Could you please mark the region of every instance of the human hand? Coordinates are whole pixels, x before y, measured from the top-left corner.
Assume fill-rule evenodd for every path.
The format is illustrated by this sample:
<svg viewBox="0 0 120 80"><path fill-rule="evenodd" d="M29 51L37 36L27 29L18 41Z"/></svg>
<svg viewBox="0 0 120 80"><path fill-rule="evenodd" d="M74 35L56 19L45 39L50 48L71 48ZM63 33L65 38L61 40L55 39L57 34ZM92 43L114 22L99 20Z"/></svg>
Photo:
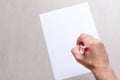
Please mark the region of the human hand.
<svg viewBox="0 0 120 80"><path fill-rule="evenodd" d="M101 80L108 80L104 74L104 73L108 72L107 73L109 72L110 75L113 75L114 74L111 68L109 64L108 56L103 43L99 40L96 39L90 35L86 34L82 33L84 34L81 34L77 40L76 45L72 50L71 49L73 55L77 61L78 62L80 63L92 71L96 78L96 79ZM80 45L82 42L85 46L89 47L89 50L87 51L83 54L80 53ZM111 80L116 80L115 74L114 76L114 79L108 79Z"/></svg>

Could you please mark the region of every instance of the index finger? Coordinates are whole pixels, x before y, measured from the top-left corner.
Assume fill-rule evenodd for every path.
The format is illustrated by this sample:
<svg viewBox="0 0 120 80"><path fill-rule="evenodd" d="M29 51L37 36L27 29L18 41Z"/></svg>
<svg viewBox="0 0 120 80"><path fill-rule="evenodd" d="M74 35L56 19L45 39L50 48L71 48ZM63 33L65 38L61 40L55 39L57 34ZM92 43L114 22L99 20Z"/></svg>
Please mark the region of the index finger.
<svg viewBox="0 0 120 80"><path fill-rule="evenodd" d="M78 38L76 44L79 45L82 43L86 46L89 46L89 44L97 40L97 39L88 34L82 33Z"/></svg>

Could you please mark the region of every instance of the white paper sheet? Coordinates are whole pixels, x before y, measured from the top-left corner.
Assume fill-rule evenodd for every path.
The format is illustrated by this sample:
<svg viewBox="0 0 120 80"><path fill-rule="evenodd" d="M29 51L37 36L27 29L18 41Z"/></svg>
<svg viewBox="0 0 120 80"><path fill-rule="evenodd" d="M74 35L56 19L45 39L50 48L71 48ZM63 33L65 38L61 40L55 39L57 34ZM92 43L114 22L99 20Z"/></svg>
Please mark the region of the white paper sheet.
<svg viewBox="0 0 120 80"><path fill-rule="evenodd" d="M88 3L82 3L77 5L65 8L52 11L46 13L40 14L40 19L42 26L48 50L49 55L51 62L52 67L55 78L55 80L60 80L65 79L71 77L77 76L82 74L87 73L90 71L84 67L80 64L77 63L74 58L72 54L71 55L71 50L76 44L76 40L78 36L82 33L87 33L92 35L97 38L99 38L96 29L91 13Z"/></svg>

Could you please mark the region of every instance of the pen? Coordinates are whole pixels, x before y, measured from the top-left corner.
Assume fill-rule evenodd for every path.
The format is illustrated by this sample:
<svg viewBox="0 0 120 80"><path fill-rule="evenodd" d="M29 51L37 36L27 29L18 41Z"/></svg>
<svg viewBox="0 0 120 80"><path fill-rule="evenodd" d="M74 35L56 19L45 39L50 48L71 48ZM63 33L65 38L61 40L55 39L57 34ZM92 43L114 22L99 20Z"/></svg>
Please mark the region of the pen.
<svg viewBox="0 0 120 80"><path fill-rule="evenodd" d="M83 55L87 50L88 52L89 48L81 44L80 47L80 51Z"/></svg>

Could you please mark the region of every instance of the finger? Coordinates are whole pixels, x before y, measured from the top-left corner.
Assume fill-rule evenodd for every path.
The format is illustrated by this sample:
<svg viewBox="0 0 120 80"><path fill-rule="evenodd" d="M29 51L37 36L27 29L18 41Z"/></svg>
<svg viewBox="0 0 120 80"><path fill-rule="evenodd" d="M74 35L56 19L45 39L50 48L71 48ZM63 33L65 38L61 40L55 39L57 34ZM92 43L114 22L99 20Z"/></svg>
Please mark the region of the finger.
<svg viewBox="0 0 120 80"><path fill-rule="evenodd" d="M78 61L80 63L83 61L84 57L84 56L81 52L80 54L80 49L79 45L76 45L76 47L74 47L71 51L77 62Z"/></svg>
<svg viewBox="0 0 120 80"><path fill-rule="evenodd" d="M87 34L83 33L78 37L76 44L77 42L77 45L81 45L79 44L84 43L85 45L86 41Z"/></svg>
<svg viewBox="0 0 120 80"><path fill-rule="evenodd" d="M92 36L88 34L82 33L78 38L76 43L79 44L82 42L84 45L89 46L90 43L98 40Z"/></svg>

